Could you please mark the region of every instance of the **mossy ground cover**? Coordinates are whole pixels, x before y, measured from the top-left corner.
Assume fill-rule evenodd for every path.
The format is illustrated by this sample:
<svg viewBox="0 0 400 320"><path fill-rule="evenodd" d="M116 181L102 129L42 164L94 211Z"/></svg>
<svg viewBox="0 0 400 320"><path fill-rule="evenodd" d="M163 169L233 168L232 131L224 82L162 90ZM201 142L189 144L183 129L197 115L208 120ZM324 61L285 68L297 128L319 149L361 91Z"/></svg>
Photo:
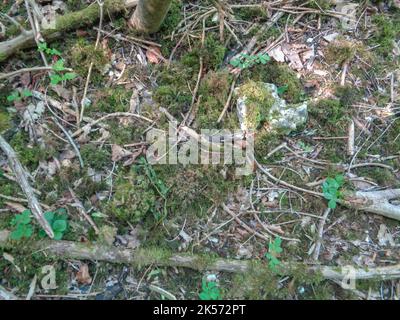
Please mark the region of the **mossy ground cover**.
<svg viewBox="0 0 400 320"><path fill-rule="evenodd" d="M69 192L70 187L99 227L114 226L120 236L130 234L135 230L137 239L143 249L156 247L161 250L204 254L212 258L218 255L233 258L239 256L237 247L250 242L252 249L250 258L254 260L254 271L244 275L218 274L219 286L224 299L313 299L352 298L350 293L316 275L311 275L302 269L293 270L285 281L269 269L265 256L269 244L257 239L233 223L223 224L231 218L220 207L224 202L248 206L248 197L239 196L240 190L256 188L258 193L251 205L261 219L284 230L284 234L299 239L300 243L284 242L281 261L309 261L310 240L315 239L318 222L296 213L302 212L320 215L327 201L274 186L256 172L246 177L236 177L234 167L221 165L152 165L141 162L142 156L128 166L112 161L112 145L125 146L144 142L149 124L137 121L123 121L117 118L107 119L103 127L109 134L103 139L104 130L95 129L77 142L85 167L81 168L76 157L60 159L65 150L73 151L67 143L47 132L42 136L42 142L35 141L22 127L21 114L15 110L11 112L2 105L16 109L6 99L12 85L1 87L0 129L18 154L22 163L29 171L36 173L34 187L40 191L40 201L53 209L67 207L71 227L64 237L68 241L100 241L90 224L81 217ZM197 103L192 126L197 131L203 129L239 129L234 98L222 122L218 119L228 99L235 75L228 65L237 45L233 36L225 34L225 41L220 41L217 25L211 16L206 17L205 26L213 31L207 32L202 44L202 28L193 31L194 38L176 45L182 34L170 36L182 26L184 2L174 0L160 31L149 38L161 44L161 53L167 59L174 53L171 63L152 65L128 64L120 81L111 82L105 69L110 62L110 52L102 48L94 49L95 32L89 29L87 35L79 37L74 33L66 34L65 39L54 42L53 47L65 53L66 64L80 76L72 83L63 85L70 91L83 88L90 63L94 64L89 93L91 103L84 114L94 119L115 112L131 112L132 83L142 82L152 94L152 103L141 109L141 115L154 119L157 127L165 129L168 123L166 117L157 110L162 107L181 123ZM323 48L323 58L332 72L339 73L345 63L350 63L348 85L340 86L333 80L326 89L332 95L321 97L306 93L307 74L300 75L286 63L271 61L265 65L256 65L241 71L236 86L263 82L286 88L280 95L289 103L308 101L309 118L306 125L289 135L270 135L259 125L255 138L255 154L258 161L269 168L274 176L294 186L302 186L340 173L336 166L313 167L290 155L283 149L269 156L270 151L285 142L305 157L311 156L335 164L348 163L352 158L346 154L349 121L361 111L354 106L375 100L380 108L392 103L389 91L380 80L398 64L391 54L398 32L398 10L372 16L372 22L376 31L370 37L353 41L346 36ZM18 289L18 293L27 293L33 277L43 265L51 264L56 268L58 288L51 294L67 294L76 270L65 260L56 261L39 252L31 255L23 240L12 249L2 250L16 257L15 264L27 272L21 274L6 260L0 260L6 286ZM145 283L155 283L180 298L197 299L204 274L186 269L178 269L137 266L129 271L130 279L144 279ZM357 159L371 161L371 155L392 156L397 154L400 146L399 122L395 120L385 133L385 122L376 117L369 128L371 148L367 151L361 150ZM333 228L328 235L338 237L347 243L363 238L362 228L369 228L370 222L364 218L358 227L350 228L358 220L358 213L339 207L334 212L335 218L343 216L352 232ZM358 176L367 178L382 187L398 186L396 173L386 168L367 168L353 170ZM108 276L118 277L124 267L101 263L88 262L90 274L98 273L92 291L102 291ZM255 23L265 23L269 18L268 9L252 7L235 9L235 19ZM0 194L9 197L24 197L16 182L0 175ZM118 57L129 54L132 45L109 38L108 49ZM281 20L259 39L260 45L277 38L285 28L286 19ZM17 56L11 61L21 60L28 65L42 63L36 51L31 49ZM40 164L47 164L55 158L62 162L56 174L50 175L37 170ZM353 247L334 257L350 263L358 253ZM132 289L138 297L162 298L159 293L144 289L139 295L136 289L137 282L132 282ZM120 17L112 17L112 27L125 34L126 21ZM14 211L0 215L0 229L9 228ZM260 224L247 213L240 217L253 228L260 229ZM67 2L70 11L85 8L83 0ZM329 1L313 1L312 8L333 9ZM49 85L45 77L38 77L37 82L30 84L31 89ZM245 43L258 31L256 24L251 32L239 35ZM66 117L66 126L71 134L77 129L73 119ZM45 123L65 140L63 133L50 122L46 112ZM192 241L186 244L179 235L181 230L190 235ZM384 162L398 169L398 157ZM8 200L0 197L0 208L6 208ZM197 84L199 89L193 105L193 94ZM61 97L49 89L49 95L56 99ZM334 262L324 256L320 259L327 264ZM264 114L256 114L256 118L261 124ZM366 60L373 67L369 69L360 60ZM336 245L327 240L328 251ZM376 237L376 225L369 231ZM371 85L371 77L377 78L375 85ZM367 282L365 288L378 286ZM321 24L331 20L323 16ZM207 1L198 1L202 5L208 6ZM260 100L267 101L261 92ZM11 28L6 36L13 36ZM116 298L125 298L121 292ZM315 14L309 20L314 23Z"/></svg>

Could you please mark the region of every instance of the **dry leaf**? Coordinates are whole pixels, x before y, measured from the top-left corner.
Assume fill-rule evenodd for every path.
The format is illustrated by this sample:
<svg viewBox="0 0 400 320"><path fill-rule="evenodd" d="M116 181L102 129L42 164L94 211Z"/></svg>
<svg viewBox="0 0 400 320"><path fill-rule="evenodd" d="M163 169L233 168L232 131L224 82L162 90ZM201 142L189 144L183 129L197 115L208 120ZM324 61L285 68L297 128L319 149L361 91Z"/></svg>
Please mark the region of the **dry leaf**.
<svg viewBox="0 0 400 320"><path fill-rule="evenodd" d="M149 62L153 64L159 64L163 59L161 52L159 47L152 46L147 50L146 55L146 56Z"/></svg>
<svg viewBox="0 0 400 320"><path fill-rule="evenodd" d="M87 264L83 264L80 266L80 270L77 272L76 276L76 280L81 284L91 284L92 280L92 279L89 273L89 268Z"/></svg>
<svg viewBox="0 0 400 320"><path fill-rule="evenodd" d="M282 50L282 48L281 46L277 46L269 52L269 54L272 58L278 62L285 62L285 56Z"/></svg>
<svg viewBox="0 0 400 320"><path fill-rule="evenodd" d="M282 45L282 50L285 55L289 61L290 62L289 65L292 69L298 70L302 70L303 68L303 64L299 55L296 48L293 46L287 43L286 43Z"/></svg>
<svg viewBox="0 0 400 320"><path fill-rule="evenodd" d="M124 166L129 166L135 162L138 156L139 157L143 152L143 148L140 148L140 149L130 155L129 159L124 162L123 165Z"/></svg>
<svg viewBox="0 0 400 320"><path fill-rule="evenodd" d="M128 156L132 155L132 152L129 151L119 146L114 144L113 146L112 144L112 161L116 162Z"/></svg>

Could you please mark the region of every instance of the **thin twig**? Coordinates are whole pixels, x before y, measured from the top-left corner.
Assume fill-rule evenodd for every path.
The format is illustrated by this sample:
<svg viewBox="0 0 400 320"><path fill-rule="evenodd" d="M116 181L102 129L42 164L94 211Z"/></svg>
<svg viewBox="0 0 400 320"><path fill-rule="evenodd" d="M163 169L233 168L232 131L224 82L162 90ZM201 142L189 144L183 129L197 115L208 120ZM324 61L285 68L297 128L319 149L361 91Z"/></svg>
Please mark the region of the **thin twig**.
<svg viewBox="0 0 400 320"><path fill-rule="evenodd" d="M50 238L54 237L53 231L47 220L44 218L44 214L42 210L41 206L35 195L34 191L28 181L28 175L18 159L17 155L10 145L7 142L0 134L0 147L3 151L7 157L10 165L14 173L15 177L17 181L27 198L29 206L33 215L38 222L42 227Z"/></svg>

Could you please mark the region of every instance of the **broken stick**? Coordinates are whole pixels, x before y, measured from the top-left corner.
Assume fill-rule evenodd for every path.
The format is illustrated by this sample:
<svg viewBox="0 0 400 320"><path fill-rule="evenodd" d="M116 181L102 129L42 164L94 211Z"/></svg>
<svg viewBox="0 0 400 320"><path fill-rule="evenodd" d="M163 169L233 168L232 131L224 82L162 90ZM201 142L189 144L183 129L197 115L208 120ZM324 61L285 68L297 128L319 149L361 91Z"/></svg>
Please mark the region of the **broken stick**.
<svg viewBox="0 0 400 320"><path fill-rule="evenodd" d="M18 159L17 155L15 152L5 139L4 139L0 133L0 147L6 155L11 168L15 174L16 180L20 186L22 190L26 196L28 203L29 208L30 208L33 215L49 237L53 239L54 235L51 227L48 222L44 217L43 211L40 204L35 195L34 190L31 186L29 182L27 177L28 175Z"/></svg>

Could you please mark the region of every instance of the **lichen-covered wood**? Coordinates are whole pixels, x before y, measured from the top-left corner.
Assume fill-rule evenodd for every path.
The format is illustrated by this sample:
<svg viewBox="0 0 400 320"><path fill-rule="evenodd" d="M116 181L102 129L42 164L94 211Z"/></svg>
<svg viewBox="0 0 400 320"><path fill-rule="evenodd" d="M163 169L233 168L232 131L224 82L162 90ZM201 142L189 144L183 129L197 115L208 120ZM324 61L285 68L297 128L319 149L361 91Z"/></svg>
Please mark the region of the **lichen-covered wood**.
<svg viewBox="0 0 400 320"><path fill-rule="evenodd" d="M101 245L90 243L81 243L69 241L63 241L44 240L30 243L31 250L45 250L48 254L52 255L56 258L68 258L72 259L106 261L112 263L126 264L143 267L143 266L154 265L164 267L181 267L188 268L200 271L208 270L235 273L242 273L251 272L252 268L264 268L267 266L258 264L251 260L240 260L220 258L198 254L175 254L166 250L155 248L128 249L105 245ZM351 274L356 280L375 279L395 279L400 278L400 264L380 267L365 269L354 267ZM310 265L307 270L312 274L317 273L327 279L336 280L342 280L350 275L347 270L340 267L336 267L316 265ZM0 232L0 248L7 248L12 244L8 241L9 233L6 229ZM296 264L282 264L282 272L289 274L298 267Z"/></svg>
<svg viewBox="0 0 400 320"><path fill-rule="evenodd" d="M48 41L62 36L63 32L73 29L89 25L95 22L99 17L100 13L98 4L96 2L91 5L79 11L66 14L58 17L54 23L49 23L46 29L41 29L42 36ZM16 37L6 41L0 42L0 62L5 60L18 50L29 48L36 45L33 31L29 30L22 33ZM137 0L106 0L104 4L104 11L110 13L118 12L123 10L132 8L137 5Z"/></svg>

